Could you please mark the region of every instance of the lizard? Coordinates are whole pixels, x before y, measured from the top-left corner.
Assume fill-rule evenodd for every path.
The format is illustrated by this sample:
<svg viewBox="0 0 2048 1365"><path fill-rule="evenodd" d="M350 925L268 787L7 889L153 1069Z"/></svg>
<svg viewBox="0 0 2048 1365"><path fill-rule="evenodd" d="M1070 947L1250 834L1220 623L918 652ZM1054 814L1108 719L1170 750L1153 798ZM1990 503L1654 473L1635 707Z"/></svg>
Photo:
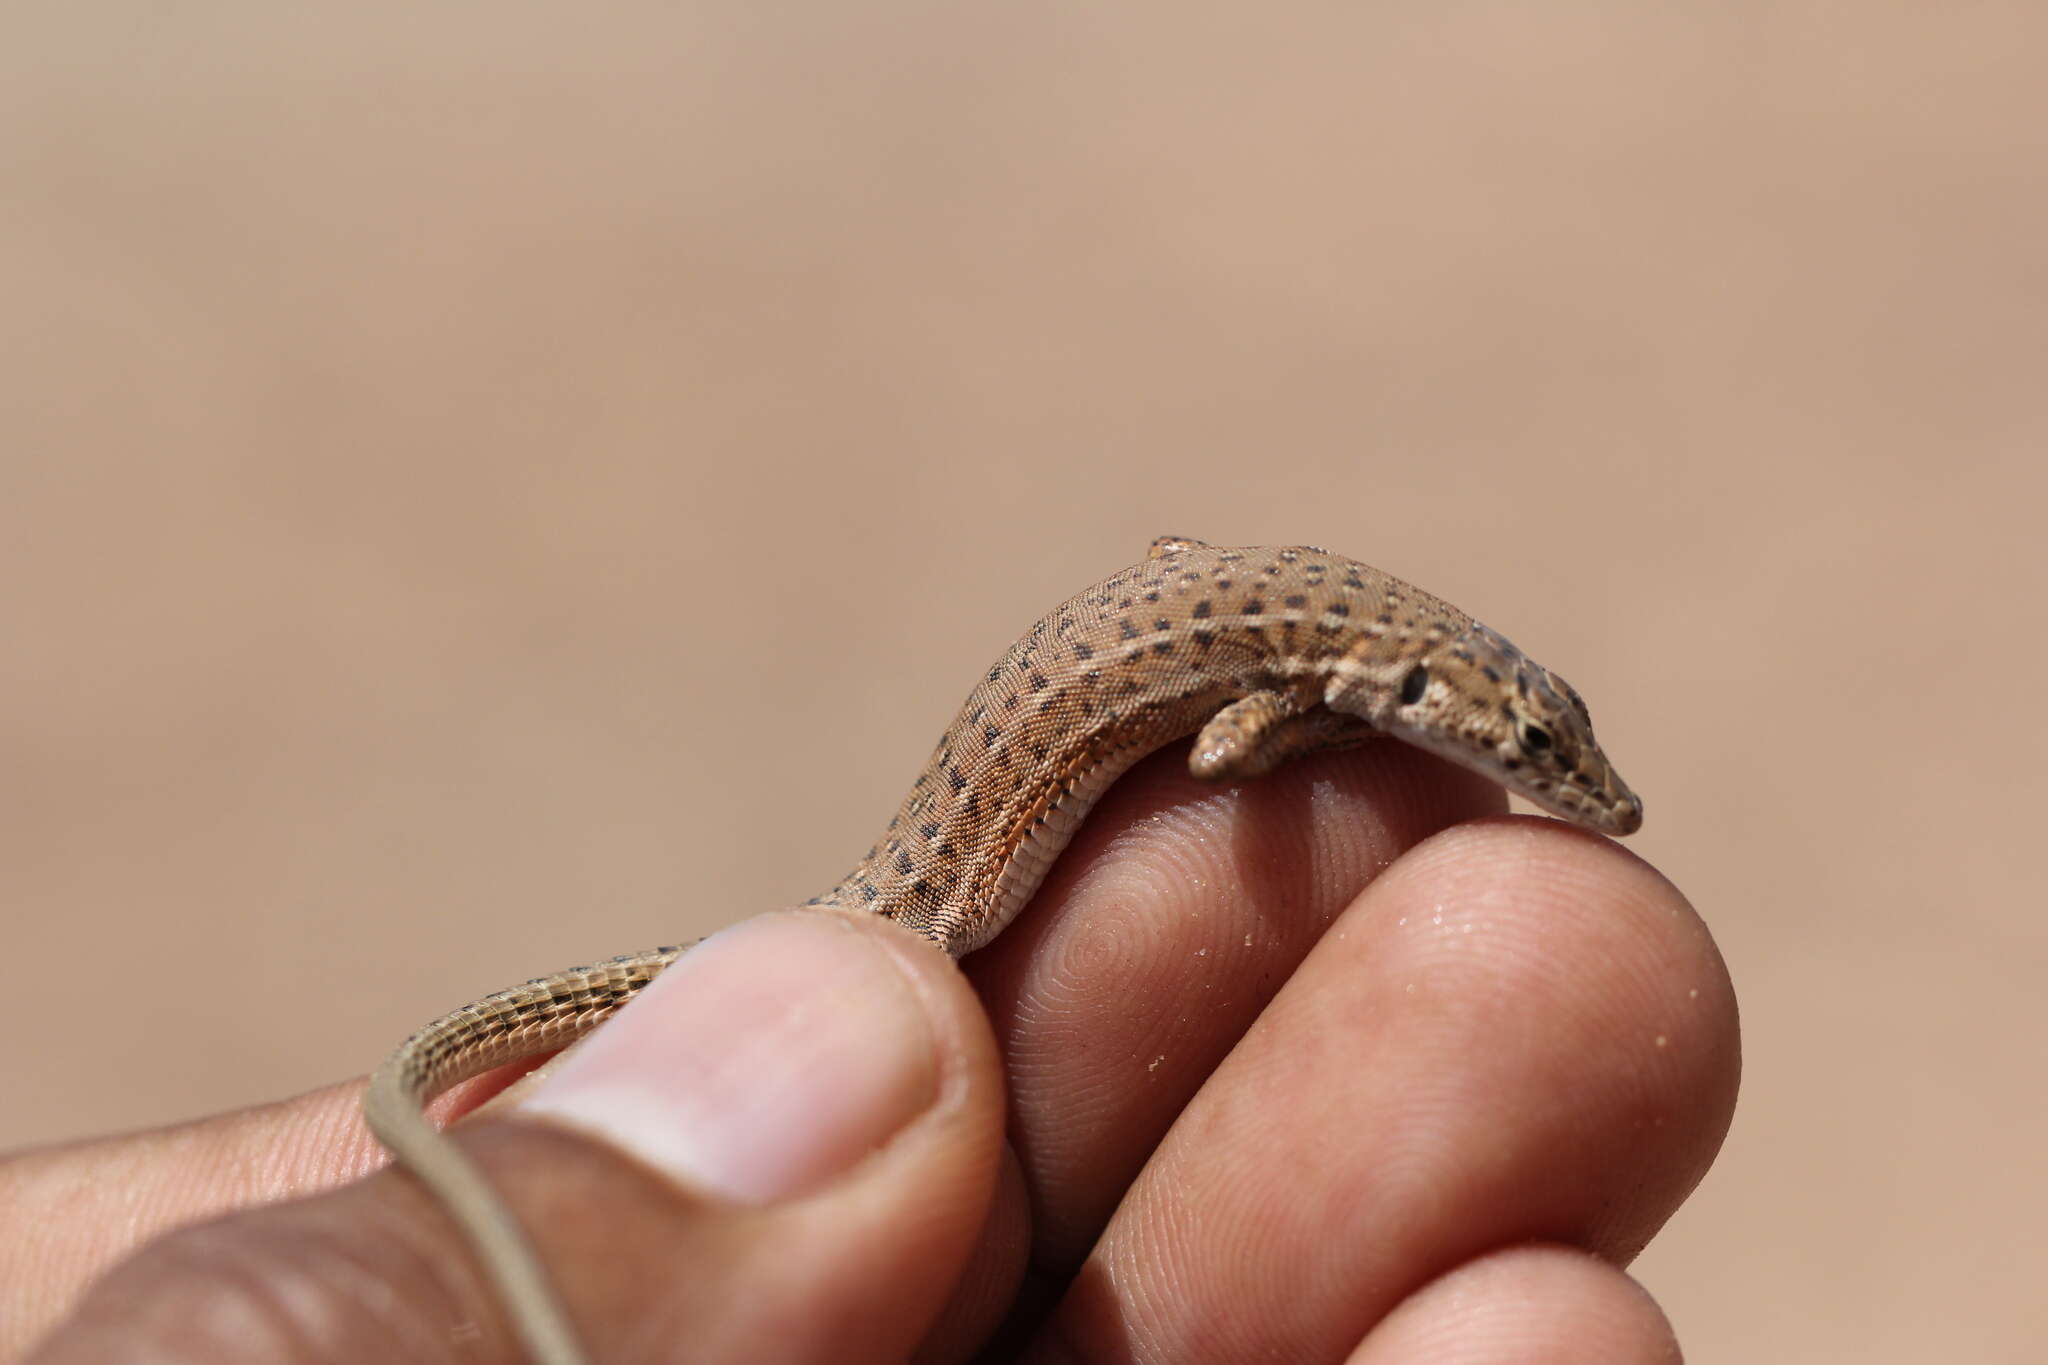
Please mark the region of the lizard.
<svg viewBox="0 0 2048 1365"><path fill-rule="evenodd" d="M1159 537L1146 559L1077 594L1040 619L984 673L878 841L843 881L806 905L872 912L906 927L956 959L992 941L1026 905L1090 807L1137 759L1193 733L1188 769L1200 780L1235 781L1261 775L1290 758L1390 735L1484 775L1564 820L1612 836L1639 829L1643 807L1595 741L1587 705L1570 685L1456 607L1387 573L1312 546L1224 548L1181 537ZM451 1086L509 1062L562 1048L596 1028L687 949L670 945L534 979L458 1009L411 1035L370 1079L363 1106L367 1125L452 1216L485 1269L523 1347L537 1365L585 1365L587 1356L527 1237L475 1165L424 1116L425 1103Z"/></svg>

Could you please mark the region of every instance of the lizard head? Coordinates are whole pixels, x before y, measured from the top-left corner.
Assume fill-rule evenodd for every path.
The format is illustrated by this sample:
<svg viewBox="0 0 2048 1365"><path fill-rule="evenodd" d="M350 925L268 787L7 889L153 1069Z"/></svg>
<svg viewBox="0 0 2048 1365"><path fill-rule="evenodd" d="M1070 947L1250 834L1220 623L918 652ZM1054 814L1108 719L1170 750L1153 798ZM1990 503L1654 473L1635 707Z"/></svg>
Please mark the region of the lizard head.
<svg viewBox="0 0 2048 1365"><path fill-rule="evenodd" d="M1523 655L1510 641L1476 622L1468 630L1433 641L1420 651L1391 659L1372 641L1363 642L1332 676L1325 701L1333 709L1360 715L1384 732L1485 775L1552 813L1608 835L1627 835L1641 827L1642 803L1620 778L1595 738L1586 704L1568 682Z"/></svg>

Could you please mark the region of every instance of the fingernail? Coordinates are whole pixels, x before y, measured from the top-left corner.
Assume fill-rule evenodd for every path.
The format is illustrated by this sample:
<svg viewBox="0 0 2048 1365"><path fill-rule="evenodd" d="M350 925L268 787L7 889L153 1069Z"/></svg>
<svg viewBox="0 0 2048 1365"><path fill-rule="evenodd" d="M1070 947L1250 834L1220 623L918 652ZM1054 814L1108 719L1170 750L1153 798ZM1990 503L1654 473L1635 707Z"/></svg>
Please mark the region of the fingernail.
<svg viewBox="0 0 2048 1365"><path fill-rule="evenodd" d="M758 917L712 937L686 953L623 1012L574 1051L518 1108L571 1123L690 1185L749 1205L795 1197L826 1182L887 1141L933 1101L937 1088L936 1049L927 1013L885 948L830 914L799 912Z"/></svg>

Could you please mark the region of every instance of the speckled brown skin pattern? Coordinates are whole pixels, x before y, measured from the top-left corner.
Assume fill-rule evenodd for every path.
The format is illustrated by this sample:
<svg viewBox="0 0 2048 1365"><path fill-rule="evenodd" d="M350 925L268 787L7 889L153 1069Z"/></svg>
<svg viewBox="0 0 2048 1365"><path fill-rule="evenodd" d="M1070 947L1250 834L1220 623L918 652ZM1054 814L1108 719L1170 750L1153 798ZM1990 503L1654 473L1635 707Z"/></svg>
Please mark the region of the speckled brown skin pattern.
<svg viewBox="0 0 2048 1365"><path fill-rule="evenodd" d="M1140 757L1193 733L1190 772L1211 781L1250 778L1299 755L1392 735L1481 773L1567 820L1619 836L1639 828L1643 810L1596 743L1585 704L1568 684L1450 604L1380 571L1313 547L1224 548L1162 537L1146 559L1068 600L1038 622L985 673L878 842L839 886L809 904L869 910L910 928L956 958L989 942L1022 910L1094 801ZM537 979L467 1005L416 1033L372 1076L364 1113L375 1133L447 1206L483 1260L528 1351L540 1365L579 1365L586 1359L523 1234L473 1165L423 1118L422 1105L447 1087L509 1061L562 1047L592 1030L685 950L668 946Z"/></svg>

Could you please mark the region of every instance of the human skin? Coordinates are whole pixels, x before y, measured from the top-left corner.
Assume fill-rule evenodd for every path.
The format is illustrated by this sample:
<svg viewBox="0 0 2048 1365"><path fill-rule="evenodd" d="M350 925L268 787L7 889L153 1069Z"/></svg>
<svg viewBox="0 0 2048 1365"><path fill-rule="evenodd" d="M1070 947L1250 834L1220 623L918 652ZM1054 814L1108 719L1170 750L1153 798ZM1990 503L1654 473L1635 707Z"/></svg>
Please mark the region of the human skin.
<svg viewBox="0 0 2048 1365"><path fill-rule="evenodd" d="M1304 761L1238 787L1195 783L1177 747L1140 765L1106 796L1019 922L963 968L886 922L822 911L764 916L689 956L588 1046L457 1131L536 1239L597 1361L656 1361L1671 1361L1671 1328L1623 1269L1705 1174L1731 1117L1740 1065L1734 995L1709 933L1673 886L1618 845L1552 821L1504 817L1497 787L1404 746L1387 743ZM503 1315L451 1225L410 1178L387 1170L354 1119L360 1082L177 1128L19 1154L0 1164L0 1360L115 1362L518 1361Z"/></svg>

